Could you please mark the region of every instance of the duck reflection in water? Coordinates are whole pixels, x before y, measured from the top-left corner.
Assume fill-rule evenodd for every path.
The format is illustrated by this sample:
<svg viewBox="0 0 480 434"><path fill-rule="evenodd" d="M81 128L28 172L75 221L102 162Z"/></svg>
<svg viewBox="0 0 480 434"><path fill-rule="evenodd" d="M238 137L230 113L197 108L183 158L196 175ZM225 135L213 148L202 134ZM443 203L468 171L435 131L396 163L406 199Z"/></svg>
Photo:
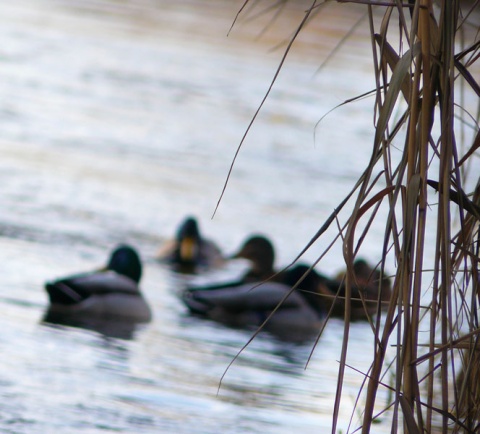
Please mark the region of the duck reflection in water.
<svg viewBox="0 0 480 434"><path fill-rule="evenodd" d="M218 267L224 264L224 259L218 246L212 241L201 236L197 220L193 217L189 215L179 226L175 239L168 242L162 247L158 253L157 257L160 261L171 265L174 270L183 273L194 273L203 269Z"/></svg>
<svg viewBox="0 0 480 434"><path fill-rule="evenodd" d="M152 316L151 309L140 291L139 284L142 273L142 266L140 258L135 249L126 245L120 245L113 251L106 267L102 269L63 278L46 283L45 288L49 297L50 305L44 317L45 322L89 329L97 331L108 336L130 338L138 324L150 322Z"/></svg>

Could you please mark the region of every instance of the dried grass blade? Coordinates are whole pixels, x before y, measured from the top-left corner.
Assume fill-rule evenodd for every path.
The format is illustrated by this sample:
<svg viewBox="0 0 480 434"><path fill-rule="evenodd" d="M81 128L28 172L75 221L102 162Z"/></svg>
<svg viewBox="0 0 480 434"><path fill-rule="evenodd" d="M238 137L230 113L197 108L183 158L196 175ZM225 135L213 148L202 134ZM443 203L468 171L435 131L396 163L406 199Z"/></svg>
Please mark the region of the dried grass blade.
<svg viewBox="0 0 480 434"><path fill-rule="evenodd" d="M478 97L480 97L480 86L470 73L468 70L459 60L455 59L454 62L456 68L471 87L473 91L477 94Z"/></svg>
<svg viewBox="0 0 480 434"><path fill-rule="evenodd" d="M390 67L393 72L397 65L400 60L400 56L396 53L392 46L379 34L375 34L375 39L382 51L383 57L386 62ZM402 93L406 101L408 102L410 97L411 87L411 81L408 74L406 75L402 83L401 88Z"/></svg>
<svg viewBox="0 0 480 434"><path fill-rule="evenodd" d="M462 158L457 164L458 167L462 166L466 161L468 161L475 151L480 148L480 130L479 130L474 140L472 145Z"/></svg>
<svg viewBox="0 0 480 434"><path fill-rule="evenodd" d="M390 117L405 79L409 74L410 66L413 58L419 54L421 47L420 43L416 43L411 50L408 50L399 61L393 71L385 99L384 105L381 109L376 129L374 143L374 147L378 148L381 141L385 134Z"/></svg>
<svg viewBox="0 0 480 434"><path fill-rule="evenodd" d="M480 221L480 207L471 201L462 190L456 191L451 189L448 191L449 199L454 202L462 208L466 210L474 216ZM427 180L427 184L429 185L442 195L443 193L440 184L436 181L431 180Z"/></svg>
<svg viewBox="0 0 480 434"><path fill-rule="evenodd" d="M399 398L402 411L407 428L409 434L421 434L421 432L415 421L414 413L407 400L404 396L400 395Z"/></svg>
<svg viewBox="0 0 480 434"><path fill-rule="evenodd" d="M270 94L293 44L300 32L303 28L309 17L316 5L317 0L314 0L311 6L306 12L304 17L297 29L294 35L290 41L284 53L277 69L267 91L252 118L237 148L229 168L221 193L214 210L212 217L214 217L223 198L235 164L242 146L245 140L267 99ZM248 0L244 3L244 7L248 2Z"/></svg>

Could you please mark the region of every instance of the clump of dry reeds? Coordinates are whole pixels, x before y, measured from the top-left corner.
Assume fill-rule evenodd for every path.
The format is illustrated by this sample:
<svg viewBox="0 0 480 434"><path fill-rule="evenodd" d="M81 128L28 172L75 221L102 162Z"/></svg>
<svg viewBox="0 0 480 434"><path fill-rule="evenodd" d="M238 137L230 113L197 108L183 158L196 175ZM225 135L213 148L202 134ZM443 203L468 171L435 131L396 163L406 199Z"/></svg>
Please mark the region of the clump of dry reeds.
<svg viewBox="0 0 480 434"><path fill-rule="evenodd" d="M381 202L389 204L389 216L385 225L385 237L379 269L383 274L383 265L392 254L397 265L391 296L382 322L379 315L371 321L375 348L370 369L365 375L365 388L362 392L361 431L368 434L377 415L386 412L391 414L392 432L480 432L480 357L478 305L480 301L479 254L480 192L478 152L480 139L478 107L480 92L476 62L480 56L480 14L478 1L433 0L350 0L364 5L370 30L376 87L374 107L375 133L370 162L351 195L342 202L335 213L349 200L355 203L341 237L347 271L345 275L345 329L332 429L335 433L341 399L350 325L350 301L354 283L353 262L365 235L358 228L361 222L368 230ZM294 39L321 9L324 2L312 1ZM392 392L392 401L387 409L378 408L377 397L379 389L389 387ZM435 257L425 257L426 233L436 233ZM336 213L314 237L313 243L335 219ZM393 362L386 363L386 354L394 344ZM383 380L388 370L394 383L386 386ZM401 158L392 158L392 147L401 150ZM348 50L348 40L342 49Z"/></svg>
<svg viewBox="0 0 480 434"><path fill-rule="evenodd" d="M393 432L463 431L476 432L480 420L478 409L478 393L466 385L474 382L457 382L457 375L462 371L464 379L477 380L478 360L474 343L477 330L478 260L479 184L474 185L472 195L466 189L471 177L479 177L480 171L468 166L479 144L478 125L462 137L473 137L472 143L458 143L459 125L469 115L474 121L478 117L465 112L458 105L459 90L468 91L480 96L480 89L469 70L479 53L479 40L464 40L467 23L459 2L445 0L435 7L429 0L406 3L395 2L385 8L385 14L378 30L374 28L372 2L364 1L369 11L376 75L376 131L371 162L360 185L356 205L347 228L344 244L345 263L351 264L355 253L355 228L366 208L372 208L384 195L388 199L391 212L387 223L383 258L392 252L398 265L393 287L393 293L383 328L375 327L376 350L368 377L362 431L369 433L374 416L375 400L384 370L385 355L393 337L397 346L394 368ZM383 161L385 185L369 201L366 192L375 190L375 163L378 158ZM436 235L436 258L425 258L426 233L433 224ZM403 157L397 165L392 165L390 148L394 145L403 149ZM398 121L392 121L392 113L401 106L405 107ZM421 328L427 322L430 332L427 340L421 336ZM470 335L468 351L461 348L464 334ZM404 126L407 132L403 142L399 143L396 136ZM393 32L397 47L390 43ZM347 286L353 284L347 273ZM435 220L427 218L430 212L435 216Z"/></svg>

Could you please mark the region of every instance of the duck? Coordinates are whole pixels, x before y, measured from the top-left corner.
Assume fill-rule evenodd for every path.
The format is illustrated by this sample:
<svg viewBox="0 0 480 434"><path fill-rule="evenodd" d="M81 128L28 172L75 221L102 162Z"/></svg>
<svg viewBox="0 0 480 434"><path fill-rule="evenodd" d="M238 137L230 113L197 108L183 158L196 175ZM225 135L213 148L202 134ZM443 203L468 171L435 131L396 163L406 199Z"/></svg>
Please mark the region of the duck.
<svg viewBox="0 0 480 434"><path fill-rule="evenodd" d="M368 320L374 316L380 311L380 313L386 309L391 298L392 290L391 279L386 276L381 274L377 267L374 267L365 259L361 257L354 260L352 268L353 272L353 284L351 294L351 310L350 319L355 321L362 320ZM345 309L345 270L337 274L337 276L329 282L329 288L334 295L338 294L337 299L333 302L332 311L332 316L343 317ZM380 301L380 309L377 308Z"/></svg>
<svg viewBox="0 0 480 434"><path fill-rule="evenodd" d="M105 320L114 320L118 322L146 323L152 320L152 312L139 287L142 274L142 263L136 250L128 245L119 245L112 252L106 266L102 269L70 276L47 282L45 288L49 298L49 306L45 317L47 322L78 321L90 320L94 321Z"/></svg>
<svg viewBox="0 0 480 434"><path fill-rule="evenodd" d="M281 340L295 342L309 341L319 334L324 321L325 311L317 290L319 284L316 273L308 273L310 267L303 265L295 267L294 272L288 273L284 281L248 282L238 281L220 285L187 288L182 295L182 300L191 314L221 323L230 327L258 330L262 326L261 332L267 332ZM292 289L294 284L306 273L305 277L297 289Z"/></svg>
<svg viewBox="0 0 480 434"><path fill-rule="evenodd" d="M238 252L231 256L231 260L240 258L249 260L251 266L246 273L238 279L226 282L198 287L189 287L182 293L182 300L192 314L213 320L233 327L250 328L258 328L268 319L263 329L285 340L297 341L311 338L318 333L322 325L325 312L321 294L323 276L304 264L299 264L292 268L278 273L274 270L275 252L272 242L265 235L253 235L244 242ZM303 279L298 288L292 289L301 278Z"/></svg>
<svg viewBox="0 0 480 434"><path fill-rule="evenodd" d="M157 259L161 262L169 264L177 271L184 273L193 273L200 269L205 269L219 267L224 264L224 259L220 248L212 241L203 237L200 231L197 219L192 216L187 216L178 227L175 239L168 242L161 248L157 255Z"/></svg>

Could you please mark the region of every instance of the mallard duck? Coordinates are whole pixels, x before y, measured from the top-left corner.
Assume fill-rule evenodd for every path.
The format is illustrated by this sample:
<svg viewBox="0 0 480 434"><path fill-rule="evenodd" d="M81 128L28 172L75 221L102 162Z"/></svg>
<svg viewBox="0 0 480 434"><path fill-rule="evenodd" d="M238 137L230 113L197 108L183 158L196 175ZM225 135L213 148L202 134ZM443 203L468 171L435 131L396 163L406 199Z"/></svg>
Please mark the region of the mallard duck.
<svg viewBox="0 0 480 434"><path fill-rule="evenodd" d="M134 322L147 322L151 320L151 311L138 286L142 272L142 265L138 254L131 246L121 245L114 250L106 267L100 270L71 276L46 283L45 288L48 294L50 303L47 316L51 318L64 316L81 319L85 318L126 320Z"/></svg>
<svg viewBox="0 0 480 434"><path fill-rule="evenodd" d="M380 270L371 266L364 258L357 258L353 264L353 277L351 298L351 320L365 320L377 314L378 310L378 302L381 301L380 311L385 310L387 303L391 297L391 282L389 278L381 275ZM345 308L345 284L344 280L346 271L337 274L335 279L330 280L329 284L329 288L334 295L338 293L338 297L333 307L332 312L333 316L343 317Z"/></svg>
<svg viewBox="0 0 480 434"><path fill-rule="evenodd" d="M222 265L224 261L221 251L213 241L203 238L200 232L197 221L194 217L187 217L178 228L175 239L165 244L159 252L157 258L162 262L168 263L181 272L194 272L199 268L203 268L216 267Z"/></svg>
<svg viewBox="0 0 480 434"><path fill-rule="evenodd" d="M189 288L183 293L182 300L191 312L209 319L234 327L258 328L268 319L263 329L282 339L293 341L301 341L310 339L319 332L324 318L324 311L321 299L316 292L319 284L316 273L309 273L305 279L299 284L299 289L291 290L294 283L310 268L306 266L297 266L288 276L284 283L271 281L263 282L245 283L240 281L219 285Z"/></svg>
<svg viewBox="0 0 480 434"><path fill-rule="evenodd" d="M258 327L268 318L264 329L284 339L293 340L307 339L318 332L324 316L324 307L320 294L323 287L322 276L305 265L297 265L291 269L276 273L274 267L275 255L274 248L269 239L262 235L254 235L246 240L237 253L231 257L250 260L250 269L237 280L208 286L187 288L182 297L183 301L192 313L232 326L241 327ZM291 289L303 277L298 289ZM269 318L275 309L275 313Z"/></svg>

